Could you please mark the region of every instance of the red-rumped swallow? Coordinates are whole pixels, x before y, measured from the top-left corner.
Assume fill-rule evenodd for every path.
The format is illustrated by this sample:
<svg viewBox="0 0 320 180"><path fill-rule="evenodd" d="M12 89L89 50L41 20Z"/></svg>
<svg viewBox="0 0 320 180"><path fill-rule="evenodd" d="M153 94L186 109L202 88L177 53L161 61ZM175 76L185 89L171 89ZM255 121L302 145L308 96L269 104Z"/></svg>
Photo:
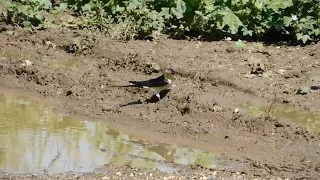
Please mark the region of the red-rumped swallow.
<svg viewBox="0 0 320 180"><path fill-rule="evenodd" d="M174 79L175 79L175 72L174 70L170 68L165 71L163 75L159 76L159 77L144 81L128 81L132 84L131 85L119 86L113 86L116 87L133 87L146 88L152 90L158 98L160 101L160 92L164 90L170 89L170 88L175 86L176 85L172 84Z"/></svg>

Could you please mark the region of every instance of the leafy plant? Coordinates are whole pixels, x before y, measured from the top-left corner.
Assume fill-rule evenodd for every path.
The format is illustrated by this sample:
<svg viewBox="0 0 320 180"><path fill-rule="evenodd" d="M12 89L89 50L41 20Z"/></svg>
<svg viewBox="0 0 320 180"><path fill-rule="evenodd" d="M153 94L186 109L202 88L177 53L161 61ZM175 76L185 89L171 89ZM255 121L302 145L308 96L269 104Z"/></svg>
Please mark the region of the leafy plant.
<svg viewBox="0 0 320 180"><path fill-rule="evenodd" d="M239 38L246 37L271 39L270 38L286 37L290 40L298 41L305 43L319 40L320 34L320 0L237 0L233 1L229 0L164 0L160 1L146 0L61 0L61 3L53 7L51 0L0 0L1 4L6 7L6 11L2 15L2 19L8 24L16 24L26 26L37 26L44 22L43 12L56 13L63 11L70 11L82 21L78 26L89 28L95 28L105 32L115 39L131 39L137 37L146 37L151 35L156 31L158 32L169 33L174 36L185 36L189 35L216 38L223 38L226 36L234 36Z"/></svg>
<svg viewBox="0 0 320 180"><path fill-rule="evenodd" d="M6 8L7 11L3 13L2 14L3 19L5 19L7 23L18 24L18 25L29 26L31 25L36 26L40 24L44 21L44 18L42 14L43 11L49 10L52 8L52 4L50 0L33 0L17 1L11 0L13 1L6 1L6 3L2 3Z"/></svg>

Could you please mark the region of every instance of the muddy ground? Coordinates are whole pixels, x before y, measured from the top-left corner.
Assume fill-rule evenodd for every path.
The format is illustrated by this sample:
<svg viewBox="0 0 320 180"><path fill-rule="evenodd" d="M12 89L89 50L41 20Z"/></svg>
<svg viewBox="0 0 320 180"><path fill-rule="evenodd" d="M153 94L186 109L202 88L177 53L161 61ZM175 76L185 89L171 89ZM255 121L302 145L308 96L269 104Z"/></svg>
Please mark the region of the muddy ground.
<svg viewBox="0 0 320 180"><path fill-rule="evenodd" d="M238 50L233 41L202 42L161 38L157 40L145 41L139 40L127 42L118 42L86 31L70 30L61 31L52 29L40 31L32 31L21 29L3 28L0 34L0 86L34 92L50 99L59 99L59 103L52 108L58 111L88 116L95 120L100 120L126 130L132 134L139 135L161 142L178 144L182 146L196 147L245 162L246 167L242 169L226 170L197 168L198 173L218 172L220 178L234 177L234 173L239 172L248 178L244 179L262 178L318 179L320 175L320 133L309 133L305 128L288 120L265 116L255 117L251 116L243 109L236 110L240 103L249 101L255 104L270 104L274 101L312 111L320 111L320 94L317 88L320 84L315 77L320 76L320 42L305 47L297 46L273 45L254 43L246 43L248 50ZM158 103L141 103L153 94L145 90L110 87L114 85L126 85L129 80L142 80L155 77L161 74L151 68L153 62L172 66L177 72L174 88ZM105 177L102 173L88 173L79 178L90 179ZM296 93L299 88L306 85L313 88L306 95ZM80 38L81 46L74 45L75 38ZM153 172L161 177L168 176L164 173ZM122 170L130 171L130 168L118 167Z"/></svg>

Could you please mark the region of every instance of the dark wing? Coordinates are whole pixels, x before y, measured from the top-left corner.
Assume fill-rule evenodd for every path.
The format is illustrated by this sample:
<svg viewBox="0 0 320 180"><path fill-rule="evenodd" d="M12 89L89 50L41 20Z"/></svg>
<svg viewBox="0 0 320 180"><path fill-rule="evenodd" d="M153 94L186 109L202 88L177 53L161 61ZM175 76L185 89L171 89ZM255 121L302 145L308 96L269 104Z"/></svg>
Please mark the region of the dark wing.
<svg viewBox="0 0 320 180"><path fill-rule="evenodd" d="M133 84L134 84L135 87L141 87L145 86L150 87L160 87L164 86L168 84L164 75L163 75L161 76L160 76L156 78L145 81L128 81Z"/></svg>

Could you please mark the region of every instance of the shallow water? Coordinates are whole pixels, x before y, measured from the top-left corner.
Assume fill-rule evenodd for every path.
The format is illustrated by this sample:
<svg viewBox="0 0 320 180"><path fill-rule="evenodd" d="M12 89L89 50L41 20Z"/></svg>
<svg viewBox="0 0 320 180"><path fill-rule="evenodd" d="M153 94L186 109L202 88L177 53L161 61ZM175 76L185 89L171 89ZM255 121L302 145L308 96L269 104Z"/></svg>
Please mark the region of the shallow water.
<svg viewBox="0 0 320 180"><path fill-rule="evenodd" d="M206 153L198 149L179 148L174 145L164 144L159 144L152 142L147 142L133 136L131 136L112 128L102 122L90 121L51 111L45 104L34 101L24 95L5 91L0 93L0 172L12 173L67 172L89 172L106 164L125 164L140 168L142 167L156 169L167 172L173 172L179 170L177 167L173 168L172 163L182 165L198 164L207 167L219 168L238 167L243 165L238 162L233 162L226 159L213 153Z"/></svg>
<svg viewBox="0 0 320 180"><path fill-rule="evenodd" d="M287 119L292 121L305 127L309 132L313 132L317 133L320 132L320 113L316 112L312 112L296 108L291 106L280 104L274 104L271 109L270 111L271 115L275 117ZM269 111L270 106L268 105L259 105L253 104L249 102L245 102L239 105L239 107L246 109L253 115L257 116L265 114Z"/></svg>

